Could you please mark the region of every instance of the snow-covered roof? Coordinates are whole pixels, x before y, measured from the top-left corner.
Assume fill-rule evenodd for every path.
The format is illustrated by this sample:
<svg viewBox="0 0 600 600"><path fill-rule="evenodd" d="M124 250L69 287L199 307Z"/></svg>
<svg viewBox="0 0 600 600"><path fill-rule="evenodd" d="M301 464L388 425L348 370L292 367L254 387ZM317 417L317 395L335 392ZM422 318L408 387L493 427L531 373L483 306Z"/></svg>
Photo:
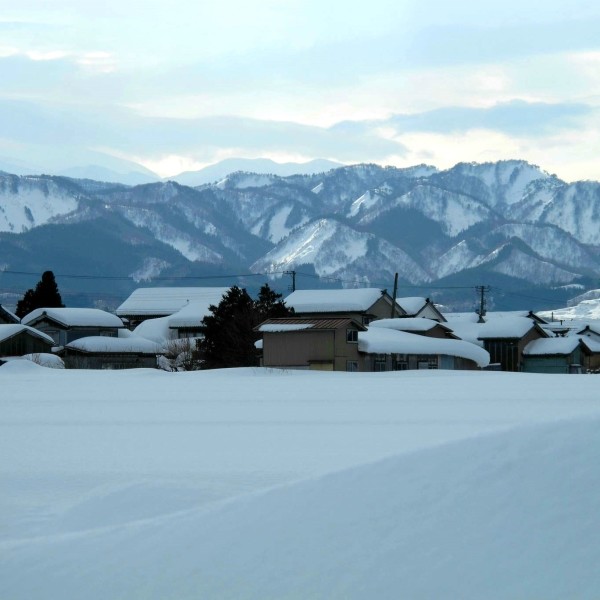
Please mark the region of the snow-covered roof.
<svg viewBox="0 0 600 600"><path fill-rule="evenodd" d="M360 352L380 354L394 354L445 355L459 357L474 361L478 366L483 368L489 364L490 358L489 353L477 345L461 340L427 337L405 332L382 328L370 328L366 331L358 333L358 348Z"/></svg>
<svg viewBox="0 0 600 600"><path fill-rule="evenodd" d="M535 326L535 322L530 318L522 316L511 316L505 315L500 318L491 318L488 322L482 323L477 322L478 316L474 313L462 313L462 315L457 317L456 314L450 315L446 315L447 320L446 324L453 332L457 336L464 340L481 345L480 340L487 339L519 339Z"/></svg>
<svg viewBox="0 0 600 600"><path fill-rule="evenodd" d="M524 355L530 356L553 355L569 355L580 345L580 339L576 337L555 337L553 338L544 338L535 340L527 344L523 352Z"/></svg>
<svg viewBox="0 0 600 600"><path fill-rule="evenodd" d="M416 315L427 303L427 299L423 297L404 297L402 298L397 298L396 301L398 305L402 307L406 314L412 315Z"/></svg>
<svg viewBox="0 0 600 600"><path fill-rule="evenodd" d="M120 338L116 337L100 336L90 336L88 337L80 338L66 345L65 348L78 350L84 352L126 353L158 354L163 352L162 346L150 340L139 337Z"/></svg>
<svg viewBox="0 0 600 600"><path fill-rule="evenodd" d="M589 351L595 354L600 352L600 341L595 340L587 337L582 337L584 338L581 338L582 343L587 347Z"/></svg>
<svg viewBox="0 0 600 600"><path fill-rule="evenodd" d="M26 315L22 320L22 324L34 324L42 320L47 317L60 324L66 327L92 327L123 328L124 325L120 318L115 315L99 309L93 308L39 308Z"/></svg>
<svg viewBox="0 0 600 600"><path fill-rule="evenodd" d="M365 330L366 328L355 320L348 317L334 317L330 318L317 316L319 317L288 317L268 319L254 329L256 331L266 333L278 333L308 330L334 330L346 327L353 327L359 330Z"/></svg>
<svg viewBox="0 0 600 600"><path fill-rule="evenodd" d="M173 329L180 328L185 328L200 327L204 317L210 314L209 305L218 305L222 298L222 293L217 300L216 293L213 299L208 298L204 301L192 301L176 312L169 317L169 327Z"/></svg>
<svg viewBox="0 0 600 600"><path fill-rule="evenodd" d="M4 315L4 318L14 323L18 323L21 321L20 320L13 312L9 310L5 307L0 304L0 315Z"/></svg>
<svg viewBox="0 0 600 600"><path fill-rule="evenodd" d="M296 313L333 312L360 312L368 310L386 291L378 288L360 288L355 289L315 290L296 290L285 299L286 306L294 309Z"/></svg>
<svg viewBox="0 0 600 600"><path fill-rule="evenodd" d="M14 323L16 324L0 324L0 342L8 339L25 331L26 331L31 335L51 344L54 345L54 341L50 336L24 324Z"/></svg>
<svg viewBox="0 0 600 600"><path fill-rule="evenodd" d="M440 326L450 330L449 328L432 319L424 318L418 318L410 317L404 318L389 319L379 319L370 323L369 327L385 328L394 330L411 332L413 331L424 332L428 331L437 326Z"/></svg>
<svg viewBox="0 0 600 600"><path fill-rule="evenodd" d="M224 294L228 292L229 288L204 287L158 287L156 288L137 288L117 309L115 314L120 315L171 315L180 310L185 306L191 303L196 303L207 306L211 304L218 305Z"/></svg>
<svg viewBox="0 0 600 600"><path fill-rule="evenodd" d="M492 320L482 324L478 324L480 328L479 339L506 339L521 338L535 326L533 321L530 318L518 316L510 317L506 317Z"/></svg>

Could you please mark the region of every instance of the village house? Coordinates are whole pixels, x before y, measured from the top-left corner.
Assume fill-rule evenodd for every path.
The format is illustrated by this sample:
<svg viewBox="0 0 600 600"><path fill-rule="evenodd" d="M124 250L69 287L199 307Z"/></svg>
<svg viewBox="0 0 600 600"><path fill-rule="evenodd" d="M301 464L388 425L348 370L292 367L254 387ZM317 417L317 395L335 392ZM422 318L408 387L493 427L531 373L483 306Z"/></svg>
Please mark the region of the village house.
<svg viewBox="0 0 600 600"><path fill-rule="evenodd" d="M435 331L436 327L426 323L427 327L421 329L421 334L404 332L391 327L380 326L380 321L374 321L368 328L349 318L305 317L279 319L269 319L256 328L262 335L262 365L268 367L346 371L361 371L365 372L416 369L476 369L485 367L489 362L489 355L485 350L473 344L437 333L431 337L423 335L423 331ZM401 322L405 319L386 320L386 322Z"/></svg>
<svg viewBox="0 0 600 600"><path fill-rule="evenodd" d="M531 318L527 312L503 313L488 312L484 318L484 322L479 322L479 316L475 313L469 313L447 314L447 324L460 339L482 346L490 355L491 365L497 365L498 370L509 371L522 371L523 359L523 351L529 342L541 338L546 338L550 336L536 320Z"/></svg>
<svg viewBox="0 0 600 600"><path fill-rule="evenodd" d="M29 326L17 323L0 324L0 364L4 363L6 358L11 357L18 357L31 354L35 354L50 353L54 344L53 339L47 335Z"/></svg>
<svg viewBox="0 0 600 600"><path fill-rule="evenodd" d="M140 337L132 336L124 338L120 337L92 336L78 339L67 344L60 353L64 361L66 368L93 369L119 369L142 368L155 368L157 364L157 357L164 353L162 346L154 342Z"/></svg>
<svg viewBox="0 0 600 600"><path fill-rule="evenodd" d="M314 318L304 317L269 319L255 329L263 335L261 366L271 367L335 371L359 371L360 357L358 353L358 333L367 329L354 319L343 317L338 318L318 317Z"/></svg>
<svg viewBox="0 0 600 600"><path fill-rule="evenodd" d="M22 323L45 333L53 339L56 346L63 346L82 337L95 336L117 337L120 330L124 329L124 323L115 315L99 309L89 308L40 308L31 312L22 319Z"/></svg>
<svg viewBox="0 0 600 600"><path fill-rule="evenodd" d="M177 337L188 337L197 332L200 322L209 311L209 305L218 305L229 288L204 287L158 287L154 288L138 288L117 308L116 313L120 318L127 320L129 329L133 329L146 320L171 316L188 306L181 325L175 325Z"/></svg>
<svg viewBox="0 0 600 600"><path fill-rule="evenodd" d="M586 364L590 364L588 359L593 351L584 340L576 336L569 336L538 339L531 342L524 348L523 357L523 371L534 373L585 373L587 369Z"/></svg>

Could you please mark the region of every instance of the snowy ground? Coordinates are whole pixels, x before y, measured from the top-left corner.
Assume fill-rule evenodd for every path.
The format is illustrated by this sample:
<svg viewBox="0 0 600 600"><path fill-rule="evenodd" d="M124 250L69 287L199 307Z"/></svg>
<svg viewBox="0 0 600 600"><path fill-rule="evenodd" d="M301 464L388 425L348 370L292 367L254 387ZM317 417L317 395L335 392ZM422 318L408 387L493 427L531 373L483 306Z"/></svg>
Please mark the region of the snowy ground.
<svg viewBox="0 0 600 600"><path fill-rule="evenodd" d="M24 599L349 598L594 598L600 589L600 466L600 377L592 376L433 372L366 374L283 372L255 369L227 370L199 373L58 371L19 360L0 367L0 599Z"/></svg>

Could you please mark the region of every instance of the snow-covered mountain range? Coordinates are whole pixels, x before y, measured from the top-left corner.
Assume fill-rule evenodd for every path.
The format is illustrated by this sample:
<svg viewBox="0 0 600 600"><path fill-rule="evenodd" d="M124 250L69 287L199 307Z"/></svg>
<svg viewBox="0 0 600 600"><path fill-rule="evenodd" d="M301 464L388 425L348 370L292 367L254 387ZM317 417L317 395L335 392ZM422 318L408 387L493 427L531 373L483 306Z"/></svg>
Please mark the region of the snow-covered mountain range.
<svg viewBox="0 0 600 600"><path fill-rule="evenodd" d="M559 290L566 298L596 287L600 271L600 182L567 183L526 162L514 160L482 164L461 163L445 172L424 164L405 169L366 164L334 168L321 173L285 176L238 171L210 184L190 188L172 181L130 186L61 177L0 175L0 265L5 271L46 270L131 277L138 280L160 277L202 276L252 271L280 277L283 271L296 270L314 277L305 287L317 285L316 277L343 280L343 285L390 285L397 271L402 286L422 286L424 290L490 284L513 290L541 289L547 297Z"/></svg>

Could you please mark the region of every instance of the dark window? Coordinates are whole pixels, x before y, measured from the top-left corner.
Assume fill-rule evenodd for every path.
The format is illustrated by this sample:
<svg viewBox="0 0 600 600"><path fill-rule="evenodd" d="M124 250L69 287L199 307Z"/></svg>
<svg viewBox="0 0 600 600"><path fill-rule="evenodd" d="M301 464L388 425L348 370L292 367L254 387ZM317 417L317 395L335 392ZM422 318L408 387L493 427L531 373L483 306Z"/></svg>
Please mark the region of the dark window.
<svg viewBox="0 0 600 600"><path fill-rule="evenodd" d="M350 343L357 343L358 341L358 331L353 329L347 329L346 334L347 342Z"/></svg>
<svg viewBox="0 0 600 600"><path fill-rule="evenodd" d="M346 366L346 371L349 372L358 372L358 362L356 361L347 361Z"/></svg>
<svg viewBox="0 0 600 600"><path fill-rule="evenodd" d="M372 369L376 372L383 372L387 370L386 367L386 360L385 356L379 356L374 359L374 369Z"/></svg>

